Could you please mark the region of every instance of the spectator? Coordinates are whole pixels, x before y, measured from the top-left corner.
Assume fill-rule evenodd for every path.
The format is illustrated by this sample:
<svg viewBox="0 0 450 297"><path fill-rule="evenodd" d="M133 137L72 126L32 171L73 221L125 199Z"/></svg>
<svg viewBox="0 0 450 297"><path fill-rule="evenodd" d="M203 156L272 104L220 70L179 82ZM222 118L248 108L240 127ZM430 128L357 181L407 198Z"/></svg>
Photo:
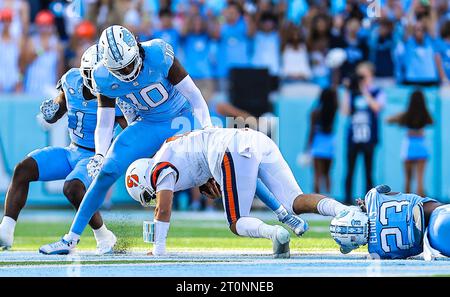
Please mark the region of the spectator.
<svg viewBox="0 0 450 297"><path fill-rule="evenodd" d="M332 19L327 15L323 14L319 14L313 18L311 24L307 43L310 54L311 68L313 82L324 88L328 87L330 84L330 70L325 63L325 58L329 50L331 39L331 35Z"/></svg>
<svg viewBox="0 0 450 297"><path fill-rule="evenodd" d="M89 4L87 14L87 20L96 25L100 33L109 26L116 24L121 24L123 19L121 14L126 10L120 10L120 4L124 1L110 0L94 0Z"/></svg>
<svg viewBox="0 0 450 297"><path fill-rule="evenodd" d="M149 35L151 31L152 24L150 18L150 12L145 10L146 9L145 4L143 0L136 0L131 2L130 6L124 15L124 26L136 35L140 41L145 41L151 38Z"/></svg>
<svg viewBox="0 0 450 297"><path fill-rule="evenodd" d="M249 37L252 37L254 33L254 26L249 16L244 17L242 8L237 2L231 1L224 11L225 23L221 25L220 30L217 35L220 39L219 52L220 60L218 72L219 76L226 77L230 69L234 67L249 66Z"/></svg>
<svg viewBox="0 0 450 297"><path fill-rule="evenodd" d="M308 80L312 77L312 73L308 58L308 52L299 28L290 22L283 31L282 58L282 68L281 75L284 79L289 80Z"/></svg>
<svg viewBox="0 0 450 297"><path fill-rule="evenodd" d="M335 79L335 83L340 82L343 80L347 80L354 74L356 66L361 62L368 60L368 49L367 40L363 38L358 35L361 25L359 18L355 17L350 17L345 23L344 31L344 35L335 39L332 43L332 48L342 48L346 51L347 59L344 64L340 67L339 71L339 75Z"/></svg>
<svg viewBox="0 0 450 297"><path fill-rule="evenodd" d="M393 31L394 27L392 21L386 18L384 18L379 20L379 25L376 31L373 42L371 44L371 52L372 60L376 68L375 76L381 78L390 78L394 77L394 72L395 70L393 58L394 42Z"/></svg>
<svg viewBox="0 0 450 297"><path fill-rule="evenodd" d="M63 49L55 31L54 21L54 17L49 11L45 10L38 13L35 20L37 30L37 34L30 36L25 42L25 46L22 52L21 63L21 67L25 74L25 82L24 86L25 92L36 94L44 94L53 92L55 86L64 69L64 65L62 57Z"/></svg>
<svg viewBox="0 0 450 297"><path fill-rule="evenodd" d="M80 66L81 56L91 45L96 43L96 39L97 35L96 32L96 28L90 21L85 20L82 21L76 26L68 48L65 55L68 68L76 68Z"/></svg>
<svg viewBox="0 0 450 297"><path fill-rule="evenodd" d="M307 149L309 150L313 159L314 173L314 192L319 193L331 193L331 186L330 171L335 151L333 129L334 121L338 105L337 94L334 89L324 89L321 94L317 107L312 111L310 119L310 129ZM322 185L325 185L325 191L322 191Z"/></svg>
<svg viewBox="0 0 450 297"><path fill-rule="evenodd" d="M10 34L15 38L19 38L28 34L30 19L30 10L29 3L24 0L0 0L0 8L9 9L12 13L12 18L10 26Z"/></svg>
<svg viewBox="0 0 450 297"><path fill-rule="evenodd" d="M444 83L450 83L450 20L444 23L441 28L441 39L438 40L437 45L438 43L437 50L437 63L438 69L440 73L441 81Z"/></svg>
<svg viewBox="0 0 450 297"><path fill-rule="evenodd" d="M421 85L435 85L439 83L439 79L438 68L436 64L436 53L432 38L427 33L427 29L423 20L416 22L412 27L412 35L406 38L406 41L399 44L396 50L399 60L399 62L404 84Z"/></svg>
<svg viewBox="0 0 450 297"><path fill-rule="evenodd" d="M21 76L19 66L19 60L22 37L11 34L13 17L13 10L6 8L4 8L0 10L0 46L1 50L0 61L0 83L0 92L10 92L19 91L21 87Z"/></svg>
<svg viewBox="0 0 450 297"><path fill-rule="evenodd" d="M280 38L277 29L277 20L276 16L269 12L262 14L259 20L259 28L255 34L253 39L254 49L252 63L255 67L268 68L270 75L275 76L279 76L280 66Z"/></svg>
<svg viewBox="0 0 450 297"><path fill-rule="evenodd" d="M158 38L162 39L168 43L169 43L173 48L176 55L178 50L179 45L180 35L173 25L173 15L169 9L162 9L159 13L160 28L154 32L152 38Z"/></svg>
<svg viewBox="0 0 450 297"><path fill-rule="evenodd" d="M379 114L383 109L385 102L385 97L384 92L373 84L373 80L375 71L374 66L370 63L364 62L357 65L356 74L350 80L348 87L348 92L345 97L343 109L344 113L349 116L347 141L347 173L345 185L346 199L346 204L353 204L352 190L354 170L357 158L359 154L363 154L365 166L366 186L368 192L373 186L373 180L372 180L374 156L375 148L378 142L378 122Z"/></svg>
<svg viewBox="0 0 450 297"><path fill-rule="evenodd" d="M188 18L184 28L182 42L184 53L184 64L187 71L194 80L198 87L201 89L207 103L214 93L214 83L212 79L210 39L205 22L200 15L195 15Z"/></svg>
<svg viewBox="0 0 450 297"><path fill-rule="evenodd" d="M426 142L424 130L425 127L432 124L433 120L426 106L425 96L422 91L416 90L411 95L408 107L406 111L388 118L388 123L394 123L407 128L407 135L403 141L402 150L402 158L404 162L405 178L406 176L405 187L405 193L411 193L412 191L411 183L414 175L417 177L417 188L416 193L421 196L425 197L424 182L424 173L429 154Z"/></svg>

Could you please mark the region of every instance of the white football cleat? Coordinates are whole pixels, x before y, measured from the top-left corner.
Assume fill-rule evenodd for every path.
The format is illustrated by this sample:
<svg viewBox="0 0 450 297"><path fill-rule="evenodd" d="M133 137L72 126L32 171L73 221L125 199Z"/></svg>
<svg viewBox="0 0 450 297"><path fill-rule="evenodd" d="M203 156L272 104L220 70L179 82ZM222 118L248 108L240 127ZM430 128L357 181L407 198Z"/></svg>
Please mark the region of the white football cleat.
<svg viewBox="0 0 450 297"><path fill-rule="evenodd" d="M297 236L301 236L307 231L309 227L307 222L300 217L295 215L289 214L282 219L281 222L287 225Z"/></svg>
<svg viewBox="0 0 450 297"><path fill-rule="evenodd" d="M117 239L113 232L107 229L108 235L103 238L97 242L97 246L96 253L98 255L110 254L114 253L114 247L117 241Z"/></svg>
<svg viewBox="0 0 450 297"><path fill-rule="evenodd" d="M290 238L290 234L287 230L280 226L274 226L275 230L271 237L273 245L273 257L276 258L290 258L290 250L289 246Z"/></svg>
<svg viewBox="0 0 450 297"><path fill-rule="evenodd" d="M42 246L39 250L40 253L48 255L65 255L69 254L72 250L74 250L76 246L79 241L72 240L68 241L63 238L61 240L53 243Z"/></svg>
<svg viewBox="0 0 450 297"><path fill-rule="evenodd" d="M11 248L13 243L14 237L14 236L13 232L8 232L2 228L0 226L0 250L6 250Z"/></svg>

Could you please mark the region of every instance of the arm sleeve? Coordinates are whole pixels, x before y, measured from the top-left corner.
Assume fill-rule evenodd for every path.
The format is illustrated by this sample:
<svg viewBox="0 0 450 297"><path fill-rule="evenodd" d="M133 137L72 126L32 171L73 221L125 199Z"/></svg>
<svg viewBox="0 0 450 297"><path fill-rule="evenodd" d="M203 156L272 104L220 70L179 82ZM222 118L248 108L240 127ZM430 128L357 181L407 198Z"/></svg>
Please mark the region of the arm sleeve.
<svg viewBox="0 0 450 297"><path fill-rule="evenodd" d="M188 74L182 81L178 83L175 87L190 103L192 107L195 116L203 128L210 126L212 126L211 120L208 107L200 91Z"/></svg>
<svg viewBox="0 0 450 297"><path fill-rule="evenodd" d="M170 170L171 172L167 174L161 174L159 178L158 179L156 186L157 192L164 190L169 190L173 192L175 192L176 174L174 170L170 169L164 169L168 171Z"/></svg>
<svg viewBox="0 0 450 297"><path fill-rule="evenodd" d="M105 156L108 150L112 140L115 120L115 108L107 107L99 107L97 115L97 127L96 125L94 140L95 138L95 146L96 154L100 154Z"/></svg>

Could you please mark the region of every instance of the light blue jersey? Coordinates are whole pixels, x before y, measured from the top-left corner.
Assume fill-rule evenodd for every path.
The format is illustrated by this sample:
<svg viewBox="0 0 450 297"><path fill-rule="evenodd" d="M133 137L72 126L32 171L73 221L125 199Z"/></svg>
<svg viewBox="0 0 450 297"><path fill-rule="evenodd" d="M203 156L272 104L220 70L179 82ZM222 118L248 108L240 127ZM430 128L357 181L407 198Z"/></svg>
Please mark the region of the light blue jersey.
<svg viewBox="0 0 450 297"><path fill-rule="evenodd" d="M414 194L406 194L400 193L387 195L379 193L375 188L366 193L365 202L369 219L369 229L368 250L371 255L377 255L382 259L403 259L420 254L423 250L424 220L423 207L423 203L427 202L436 201L430 198L423 198Z"/></svg>
<svg viewBox="0 0 450 297"><path fill-rule="evenodd" d="M99 64L93 69L94 86L97 92L114 100L118 98L131 105L137 112L138 118L129 125L113 142L107 153L100 172L89 188L81 204L71 228L72 233L81 234L92 216L101 206L108 190L119 177L124 174L129 165L134 161L140 158L148 158L154 155L166 139L176 134L190 131L194 124L194 119L191 106L187 100L168 80L169 70L173 64L174 58L172 47L161 39L155 39L142 44L145 55L142 60L143 65L136 79L130 82L123 82L110 73L103 65ZM179 119L178 123L172 122Z"/></svg>
<svg viewBox="0 0 450 297"><path fill-rule="evenodd" d="M86 166L90 158L95 154L94 135L96 126L97 112L97 102L96 98L86 100L83 95L83 81L78 68L73 68L64 74L58 83L57 89L65 93L68 118L68 126L69 134L72 144L67 147L47 147L33 151L28 156L34 159L37 163L39 174L38 181L49 181L65 179L67 182L75 179L79 180L88 188L93 179L88 176ZM116 112L117 116L123 115L118 107Z"/></svg>
<svg viewBox="0 0 450 297"><path fill-rule="evenodd" d="M117 97L130 104L138 111L138 115L144 120L148 120L157 121L175 117L182 111L190 108L188 101L168 80L168 74L174 60L174 55L172 46L160 39L154 39L141 44L146 54L145 55L142 68L137 78L131 82L123 82L110 73L105 66L100 63L95 67L93 72L94 84L97 92L112 99Z"/></svg>
<svg viewBox="0 0 450 297"><path fill-rule="evenodd" d="M96 97L87 101L83 95L83 80L78 68L72 68L62 76L58 84L58 89L64 92L66 100L68 120L68 128L71 141L77 145L91 149L95 149L94 136L97 120L97 109L98 105ZM122 116L122 112L118 106L116 109L116 116Z"/></svg>

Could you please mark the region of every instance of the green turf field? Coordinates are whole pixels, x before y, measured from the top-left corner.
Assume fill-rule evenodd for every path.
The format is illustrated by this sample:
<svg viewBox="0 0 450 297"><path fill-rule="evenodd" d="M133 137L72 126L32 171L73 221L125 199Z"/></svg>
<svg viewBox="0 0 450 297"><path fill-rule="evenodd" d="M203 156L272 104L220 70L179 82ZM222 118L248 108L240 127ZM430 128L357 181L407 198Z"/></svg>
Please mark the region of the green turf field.
<svg viewBox="0 0 450 297"><path fill-rule="evenodd" d="M223 221L181 220L176 220L171 223L167 244L168 249L187 250L209 249L232 250L260 250L271 249L271 242L265 239L255 239L239 237L230 232ZM58 240L70 227L70 222L64 223L59 222L51 223L22 222L17 225L13 250L36 250L42 245ZM291 246L291 251L337 251L337 246L327 233L328 221L312 221L310 225L310 229L303 237L298 238L292 233ZM150 248L149 244L144 243L142 237L142 225L122 222L107 223L109 227L119 238L117 246L119 250L145 249ZM83 250L95 250L95 241L92 232L89 228L83 233L78 249Z"/></svg>

